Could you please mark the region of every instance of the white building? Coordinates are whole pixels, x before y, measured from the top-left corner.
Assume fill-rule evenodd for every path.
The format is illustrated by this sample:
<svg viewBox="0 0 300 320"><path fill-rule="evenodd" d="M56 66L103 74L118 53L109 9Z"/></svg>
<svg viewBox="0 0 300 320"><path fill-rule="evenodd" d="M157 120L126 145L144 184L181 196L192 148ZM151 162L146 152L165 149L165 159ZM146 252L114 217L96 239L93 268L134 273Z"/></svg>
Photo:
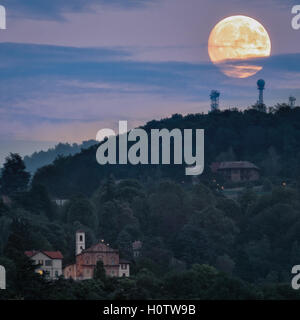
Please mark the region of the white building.
<svg viewBox="0 0 300 320"><path fill-rule="evenodd" d="M132 244L133 254L134 258L138 258L140 256L140 252L142 248L142 242L138 240L139 241L134 241Z"/></svg>
<svg viewBox="0 0 300 320"><path fill-rule="evenodd" d="M1 289L5 290L6 288L6 271L4 267L0 265L0 291Z"/></svg>
<svg viewBox="0 0 300 320"><path fill-rule="evenodd" d="M50 252L52 251L27 251L26 250L25 255L32 259L37 266L36 271L38 273L42 275L44 274L47 278L54 280L58 278L58 277L62 275L62 263L63 257L60 251Z"/></svg>
<svg viewBox="0 0 300 320"><path fill-rule="evenodd" d="M61 207L65 205L69 200L67 199L54 199L53 201L55 202L57 206Z"/></svg>
<svg viewBox="0 0 300 320"><path fill-rule="evenodd" d="M77 230L76 235L75 246L76 262L73 264L65 266L63 273L66 279L82 280L93 279L95 269L98 261L103 261L103 266L107 276L112 277L130 277L130 262L120 259L119 250L111 248L109 244L107 244L102 240L90 247L86 249L85 236L85 232L81 230Z"/></svg>
<svg viewBox="0 0 300 320"><path fill-rule="evenodd" d="M120 259L119 262L119 277L129 277L130 275L130 263L127 261L123 259Z"/></svg>

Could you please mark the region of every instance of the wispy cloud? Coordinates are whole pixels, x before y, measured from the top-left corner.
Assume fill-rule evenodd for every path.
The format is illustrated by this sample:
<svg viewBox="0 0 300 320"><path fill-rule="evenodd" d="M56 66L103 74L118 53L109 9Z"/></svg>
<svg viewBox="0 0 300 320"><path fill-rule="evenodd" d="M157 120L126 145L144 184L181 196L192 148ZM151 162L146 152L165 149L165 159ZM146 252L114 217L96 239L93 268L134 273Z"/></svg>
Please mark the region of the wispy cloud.
<svg viewBox="0 0 300 320"><path fill-rule="evenodd" d="M0 43L0 138L52 141L77 141L94 137L97 130L104 127L114 127L119 119L131 119L131 126L139 125L154 118L160 118L179 112L183 114L208 111L209 107L209 94L212 89L221 90L221 107L246 107L256 102L257 97L256 80L263 77L266 81L265 101L269 105L286 100L291 93L300 99L299 79L300 69L300 50L299 33L291 29L291 7L297 1L289 0L255 0L251 1L237 0L48 0L0 0L6 6L8 15L8 29L1 31L1 41L10 43ZM271 58L255 61L264 68L253 77L241 80L227 78L217 67L210 63L207 51L207 42L210 31L220 19L233 14L245 14L257 19L266 27L272 40L272 54Z"/></svg>
<svg viewBox="0 0 300 320"><path fill-rule="evenodd" d="M82 48L13 44L0 44L0 133L2 137L34 139L42 136L53 141L70 139L79 140L94 137L97 126L123 119L132 119L136 125L146 121L179 112L183 114L207 111L209 107L209 94L212 89L221 90L221 105L225 107L232 106L242 106L246 107L255 103L257 97L256 82L260 76L267 80L266 101L270 105L278 101L274 99L287 99L289 94L300 94L296 79L300 71L300 54L279 55L254 62L263 65L263 70L255 76L242 81L228 78L219 71L217 67L210 63L160 62L135 61L133 52L117 48ZM285 85L279 90L281 79L285 79Z"/></svg>
<svg viewBox="0 0 300 320"><path fill-rule="evenodd" d="M93 7L98 5L118 7L123 9L128 8L134 8L141 7L158 0L62 0L2 0L1 2L9 8L9 13L13 16L23 17L36 19L55 20L64 20L64 14L68 13L77 12L91 12Z"/></svg>

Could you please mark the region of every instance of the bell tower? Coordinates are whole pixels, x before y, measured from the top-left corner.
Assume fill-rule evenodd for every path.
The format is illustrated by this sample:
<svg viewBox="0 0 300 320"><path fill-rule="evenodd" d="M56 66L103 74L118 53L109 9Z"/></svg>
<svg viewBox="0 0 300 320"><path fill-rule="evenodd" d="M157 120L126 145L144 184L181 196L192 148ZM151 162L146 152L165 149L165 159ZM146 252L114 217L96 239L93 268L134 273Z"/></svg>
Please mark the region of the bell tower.
<svg viewBox="0 0 300 320"><path fill-rule="evenodd" d="M84 249L85 251L85 232L80 230L76 232L76 256L80 254Z"/></svg>

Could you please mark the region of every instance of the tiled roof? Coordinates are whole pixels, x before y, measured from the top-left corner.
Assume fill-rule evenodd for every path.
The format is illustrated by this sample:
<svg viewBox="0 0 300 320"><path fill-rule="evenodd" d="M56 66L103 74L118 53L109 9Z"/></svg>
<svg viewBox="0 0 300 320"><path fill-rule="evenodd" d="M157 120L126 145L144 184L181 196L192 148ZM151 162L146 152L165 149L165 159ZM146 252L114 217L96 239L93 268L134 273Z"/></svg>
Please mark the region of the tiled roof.
<svg viewBox="0 0 300 320"><path fill-rule="evenodd" d="M84 252L112 252L116 252L120 251L118 249L114 249L107 244L106 244L102 242L99 242L93 245L89 248L85 249ZM99 249L101 250L96 250Z"/></svg>
<svg viewBox="0 0 300 320"><path fill-rule="evenodd" d="M231 169L255 169L259 170L259 168L257 166L250 162L246 161L239 161L237 162L221 162L219 166L218 170Z"/></svg>
<svg viewBox="0 0 300 320"><path fill-rule="evenodd" d="M63 259L63 256L61 252L59 251L43 251L44 255L45 254L49 257L53 259Z"/></svg>
<svg viewBox="0 0 300 320"><path fill-rule="evenodd" d="M35 255L35 254L39 252L37 251L25 251L25 255L29 257L31 257Z"/></svg>
<svg viewBox="0 0 300 320"><path fill-rule="evenodd" d="M25 255L29 257L30 258L34 256L35 255L40 252L44 254L50 258L53 259L61 259L62 261L63 257L63 256L61 252L59 251L38 251L32 250L34 251L25 251Z"/></svg>

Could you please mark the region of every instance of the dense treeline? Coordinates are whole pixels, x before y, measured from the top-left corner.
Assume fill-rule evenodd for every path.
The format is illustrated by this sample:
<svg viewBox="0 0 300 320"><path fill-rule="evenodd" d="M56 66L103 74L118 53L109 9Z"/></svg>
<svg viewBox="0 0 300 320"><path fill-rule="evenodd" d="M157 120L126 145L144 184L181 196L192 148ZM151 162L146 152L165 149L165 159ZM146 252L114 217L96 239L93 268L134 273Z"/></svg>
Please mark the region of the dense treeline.
<svg viewBox="0 0 300 320"><path fill-rule="evenodd" d="M8 290L5 297L36 299L147 299L187 299L231 299L298 298L298 294L290 288L291 267L299 263L300 219L299 190L273 187L271 192L263 196L257 196L250 188L243 192L237 202L226 198L201 184L184 186L168 181L142 183L127 179L117 184L113 179L109 179L89 198L78 195L73 197L65 207L59 208L52 204L44 188L40 186L32 186L30 191L15 195L11 208L1 203L0 217L1 239L1 254L0 263L8 269ZM56 283L48 282L35 274L29 260L22 254L27 249L60 250L64 253L66 263L74 260L74 232L79 228L86 230L88 246L102 238L121 251L123 257L131 260L132 279L115 279L103 278L78 283L61 279ZM133 259L132 242L138 238L144 243L139 258Z"/></svg>
<svg viewBox="0 0 300 320"><path fill-rule="evenodd" d="M279 299L298 298L299 294L290 287L292 265L299 264L300 222L300 212L299 189L295 188L271 186L271 191L259 196L250 188L245 189L236 201L225 198L214 188L199 184L193 185L181 184L168 180L155 181L150 179L142 183L136 180L123 180L117 184L112 178L105 181L89 199L83 195L74 195L64 207L59 208L51 201L45 187L38 185L32 185L29 191L18 192L12 195L13 202L10 206L0 203L0 225L1 233L0 263L7 268L8 286L4 298L49 299L61 298L68 299L178 299L192 298L197 299ZM115 248L119 248L123 257L131 261L131 279L109 279L101 277L90 281L78 283L61 279L57 282L48 282L33 272L33 267L23 253L27 249L61 250L67 263L74 261L74 233L78 228L86 230L88 246L103 238ZM143 245L139 258L133 259L132 241L142 240Z"/></svg>
<svg viewBox="0 0 300 320"><path fill-rule="evenodd" d="M245 111L231 110L226 110L222 112L214 112L207 114L199 114L183 116L177 114L170 118L159 121L150 121L144 128L148 131L156 128L160 129L165 128L170 130L174 128L185 129L205 129L205 173L200 177L203 182L209 177L210 172L209 165L215 160L249 160L261 168L262 175L274 179L293 179L300 176L300 108L291 109L285 106L279 106L271 112L265 113L250 109ZM112 174L118 179L131 178L144 180L150 176L159 178L170 178L176 181L189 180L185 175L185 165L155 166L132 166L128 165L100 166L96 161L96 145L72 157L59 158L51 165L44 167L37 171L34 177L35 182L46 186L52 195L59 198L67 198L76 193L81 193L90 196L103 180Z"/></svg>
<svg viewBox="0 0 300 320"><path fill-rule="evenodd" d="M170 119L150 123L145 127L191 127L206 128L206 156L208 161L241 159L253 161L263 169L263 192L257 193L251 185L245 185L236 200L228 199L218 187L219 177L212 177L207 171L199 180L190 181L181 177L180 168L174 166L169 169L151 167L144 170L132 167L126 172L125 168L106 168L91 165L95 158L95 147L83 151L76 156L57 159L53 165L41 169L31 182L19 155L11 155L6 161L0 182L0 192L9 196L12 202L0 202L0 263L7 268L8 290L0 292L2 298L33 299L299 299L299 292L291 289L291 268L300 262L300 216L299 159L300 108L292 110L280 109L274 113L264 114L251 110L243 112L228 111L206 115L174 116ZM120 250L122 257L131 261L131 277L127 279L106 278L103 274L101 266L97 266L96 279L80 282L61 279L55 282L49 282L33 272L34 268L22 252L26 250L61 250L66 264L74 261L74 232L79 229L85 230L88 246L102 239ZM132 243L139 239L143 244L139 258L133 258ZM69 200L63 207L58 207L50 198L67 195ZM257 142L253 136L258 129L266 135ZM229 142L223 137L227 129ZM88 173L88 177L81 176L81 171ZM239 141L244 141L253 138L245 145ZM256 128L252 131L250 123ZM281 130L281 136L276 133Z"/></svg>
<svg viewBox="0 0 300 320"><path fill-rule="evenodd" d="M42 151L36 152L29 156L24 156L24 160L27 170L32 173L36 172L36 170L44 166L51 164L54 160L60 156L66 156L73 155L77 153L81 152L82 149L87 149L98 142L94 140L88 140L90 141L85 141L81 144L73 143L74 144L65 143L61 143L57 144L54 148L51 148L46 151Z"/></svg>

